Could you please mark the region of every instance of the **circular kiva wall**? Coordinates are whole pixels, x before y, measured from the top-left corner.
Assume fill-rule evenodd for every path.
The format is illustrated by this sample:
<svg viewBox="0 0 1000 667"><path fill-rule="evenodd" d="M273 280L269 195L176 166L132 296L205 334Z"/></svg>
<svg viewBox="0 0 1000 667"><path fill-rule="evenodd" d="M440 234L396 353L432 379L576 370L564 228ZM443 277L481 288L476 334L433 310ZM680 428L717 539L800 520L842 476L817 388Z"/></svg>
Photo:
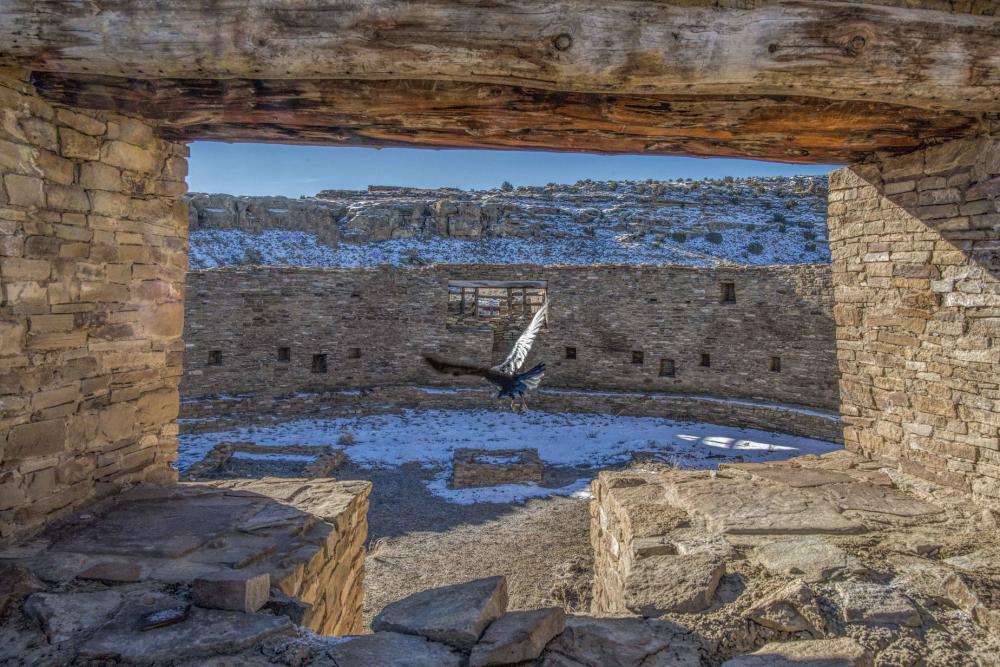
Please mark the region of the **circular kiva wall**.
<svg viewBox="0 0 1000 667"><path fill-rule="evenodd" d="M662 416L764 428L839 440L837 372L828 265L703 269L683 267L452 265L417 269L331 269L249 268L199 271L188 273L182 416L195 416L226 404L228 410L304 411L319 405L456 407L497 405L480 378L439 375L424 360L425 354L482 365L500 362L542 299L549 299L549 316L527 362L548 365L542 389L529 399L529 406L554 411L592 411Z"/></svg>

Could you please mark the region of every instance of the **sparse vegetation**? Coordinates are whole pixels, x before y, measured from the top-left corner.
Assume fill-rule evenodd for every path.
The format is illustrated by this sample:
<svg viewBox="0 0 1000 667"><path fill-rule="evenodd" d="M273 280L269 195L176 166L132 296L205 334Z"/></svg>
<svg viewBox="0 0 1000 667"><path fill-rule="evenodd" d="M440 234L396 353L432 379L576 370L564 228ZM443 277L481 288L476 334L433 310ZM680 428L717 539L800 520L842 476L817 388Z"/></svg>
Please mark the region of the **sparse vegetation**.
<svg viewBox="0 0 1000 667"><path fill-rule="evenodd" d="M345 430L341 431L338 437L337 444L341 446L350 446L356 444L356 440L355 435L350 430Z"/></svg>
<svg viewBox="0 0 1000 667"><path fill-rule="evenodd" d="M718 232L713 231L709 232L705 235L705 239L709 242L715 244L721 244L723 240L722 234Z"/></svg>
<svg viewBox="0 0 1000 667"><path fill-rule="evenodd" d="M507 192L513 191L514 187L510 182L505 180L501 185L500 188L502 191Z"/></svg>
<svg viewBox="0 0 1000 667"><path fill-rule="evenodd" d="M751 242L747 247L747 252L754 255L759 255L763 253L764 249L762 244L758 242Z"/></svg>

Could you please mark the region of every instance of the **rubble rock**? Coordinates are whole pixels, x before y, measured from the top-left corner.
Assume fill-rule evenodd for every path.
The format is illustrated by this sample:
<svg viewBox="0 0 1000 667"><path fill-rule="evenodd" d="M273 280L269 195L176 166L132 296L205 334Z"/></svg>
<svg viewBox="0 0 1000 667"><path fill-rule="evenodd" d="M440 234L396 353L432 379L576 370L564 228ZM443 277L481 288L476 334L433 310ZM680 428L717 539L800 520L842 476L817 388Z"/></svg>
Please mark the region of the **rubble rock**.
<svg viewBox="0 0 1000 667"><path fill-rule="evenodd" d="M848 581L836 584L843 620L848 623L903 625L914 627L921 625L920 615L917 610L906 596L887 585L866 582Z"/></svg>
<svg viewBox="0 0 1000 667"><path fill-rule="evenodd" d="M470 667L484 667L496 665L507 665L538 658L549 641L564 631L566 617L562 608L554 607L529 611L509 612L491 623L477 645L472 650L469 662Z"/></svg>
<svg viewBox="0 0 1000 667"><path fill-rule="evenodd" d="M115 590L99 590L101 591L70 593L35 593L26 600L24 608L26 613L40 624L50 643L55 644L64 642L91 631L104 624L122 605L123 595Z"/></svg>
<svg viewBox="0 0 1000 667"><path fill-rule="evenodd" d="M641 558L635 562L625 584L625 604L628 609L648 618L661 616L666 613L692 613L704 610L711 605L720 580L725 572L725 564L719 555L711 553L698 553L685 555L663 555Z"/></svg>
<svg viewBox="0 0 1000 667"><path fill-rule="evenodd" d="M312 608L312 605L301 601L285 594L277 588L272 588L270 594L270 598L264 606L265 609L279 615L287 616L292 622L298 625L302 625L307 615Z"/></svg>
<svg viewBox="0 0 1000 667"><path fill-rule="evenodd" d="M815 536L805 536L772 541L757 547L753 553L753 560L772 573L784 576L791 575L810 583L823 581L847 575L865 573L866 569L861 562L828 540Z"/></svg>
<svg viewBox="0 0 1000 667"><path fill-rule="evenodd" d="M568 618L563 633L548 646L541 662L541 667L576 667L580 665L608 667L700 667L699 641L669 622L634 618L595 618L574 616Z"/></svg>
<svg viewBox="0 0 1000 667"><path fill-rule="evenodd" d="M800 580L791 583L764 599L758 602L745 613L745 617L763 626L782 632L801 632L805 631L818 635L824 634L825 622L811 588Z"/></svg>
<svg viewBox="0 0 1000 667"><path fill-rule="evenodd" d="M852 638L843 638L770 643L751 654L734 658L723 663L722 667L872 667L873 663L871 655Z"/></svg>
<svg viewBox="0 0 1000 667"><path fill-rule="evenodd" d="M452 488L465 488L489 486L511 483L532 482L538 483L543 481L544 467L537 450L533 448L526 449L490 450L463 448L454 451Z"/></svg>
<svg viewBox="0 0 1000 667"><path fill-rule="evenodd" d="M264 614L246 614L238 612L192 608L189 617L183 622L142 632L135 628L136 619L156 609L176 605L178 600L162 598L152 605L141 603L128 605L109 623L105 625L81 647L80 657L93 661L118 660L129 664L172 663L180 660L238 652L273 634L290 630L293 626L287 617Z"/></svg>
<svg viewBox="0 0 1000 667"><path fill-rule="evenodd" d="M192 592L194 603L201 607L254 613L268 601L270 594L270 577L269 573L255 574L240 570L227 570L197 578L193 581Z"/></svg>
<svg viewBox="0 0 1000 667"><path fill-rule="evenodd" d="M44 591L47 586L40 580L25 566L19 564L1 563L0 568L0 613L12 602L15 602L33 593Z"/></svg>
<svg viewBox="0 0 1000 667"><path fill-rule="evenodd" d="M373 620L372 629L376 631L386 631L420 635L432 640L446 643L464 650L469 650L476 644L488 624L506 612L508 600L506 578L497 576L420 592L386 606Z"/></svg>
<svg viewBox="0 0 1000 667"><path fill-rule="evenodd" d="M968 574L956 572L950 575L944 582L944 592L948 599L957 607L969 614L974 621L995 637L1000 638L1000 591L994 582L985 582Z"/></svg>
<svg viewBox="0 0 1000 667"><path fill-rule="evenodd" d="M137 564L115 561L105 561L93 565L77 575L77 578L87 580L96 580L117 583L133 583L140 580L141 569Z"/></svg>
<svg viewBox="0 0 1000 667"><path fill-rule="evenodd" d="M462 655L443 644L430 641L422 637L394 632L378 632L371 635L362 635L334 645L328 652L336 667L460 667L463 663Z"/></svg>

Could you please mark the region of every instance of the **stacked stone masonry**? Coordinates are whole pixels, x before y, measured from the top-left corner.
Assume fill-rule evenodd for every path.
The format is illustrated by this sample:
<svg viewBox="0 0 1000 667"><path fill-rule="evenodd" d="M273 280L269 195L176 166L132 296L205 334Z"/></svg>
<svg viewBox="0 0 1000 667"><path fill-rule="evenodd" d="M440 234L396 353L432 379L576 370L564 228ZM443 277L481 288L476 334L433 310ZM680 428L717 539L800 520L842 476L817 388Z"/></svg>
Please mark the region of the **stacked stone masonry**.
<svg viewBox="0 0 1000 667"><path fill-rule="evenodd" d="M1000 142L996 135L956 141L834 172L830 180L829 222L845 442L849 448L898 460L901 471L972 493L984 500L1000 501L1000 448L998 444L1000 377Z"/></svg>
<svg viewBox="0 0 1000 667"><path fill-rule="evenodd" d="M170 478L169 464L176 455L177 386L181 372L183 292L187 262L185 186L187 147L155 138L152 126L133 118L72 110L50 105L37 96L22 71L0 70L0 397L0 540L32 531L49 520L141 480Z"/></svg>
<svg viewBox="0 0 1000 667"><path fill-rule="evenodd" d="M548 321L528 362L546 361L546 409L575 408L586 398L574 389L620 392L664 393L762 401L834 410L838 404L832 316L832 294L827 266L697 269L677 267L641 268L615 266L568 267L479 265L400 270L256 268L191 272L188 276L185 371L181 392L188 398L241 394L294 400L303 393L410 384L473 388L482 384L478 379L439 375L424 360L425 353L484 364L501 362L526 321L496 322L449 318L449 281L544 281L550 304ZM723 302L723 283L735 284L735 302ZM315 372L315 355L325 355L326 372ZM645 401L652 415L662 411L656 401ZM621 401L639 403L635 396L622 395ZM780 358L780 370L772 370L773 358Z"/></svg>

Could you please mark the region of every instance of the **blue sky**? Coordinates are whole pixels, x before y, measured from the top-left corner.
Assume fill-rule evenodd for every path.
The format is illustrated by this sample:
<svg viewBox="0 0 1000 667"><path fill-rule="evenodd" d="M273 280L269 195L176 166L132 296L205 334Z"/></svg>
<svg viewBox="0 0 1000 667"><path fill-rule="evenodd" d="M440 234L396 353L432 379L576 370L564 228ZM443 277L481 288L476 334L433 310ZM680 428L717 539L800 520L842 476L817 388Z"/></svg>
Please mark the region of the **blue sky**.
<svg viewBox="0 0 1000 667"><path fill-rule="evenodd" d="M369 184L480 189L498 187L505 179L516 185L543 185L549 182L572 183L585 178L600 180L632 180L764 175L824 174L836 167L829 165L792 165L748 160L687 158L660 156L617 156L527 151L441 150L394 148L385 149L263 144L232 144L196 141L192 145L188 183L191 192L220 192L239 195L312 195L323 189L365 189Z"/></svg>

